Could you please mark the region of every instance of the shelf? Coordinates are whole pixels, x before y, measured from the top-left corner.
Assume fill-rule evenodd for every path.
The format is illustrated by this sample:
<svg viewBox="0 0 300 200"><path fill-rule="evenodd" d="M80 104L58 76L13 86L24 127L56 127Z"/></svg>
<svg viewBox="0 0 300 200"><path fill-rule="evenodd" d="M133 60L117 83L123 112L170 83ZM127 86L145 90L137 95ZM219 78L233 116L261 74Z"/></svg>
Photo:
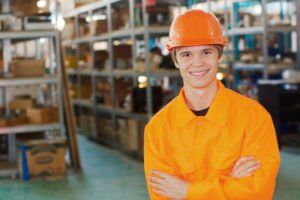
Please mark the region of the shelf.
<svg viewBox="0 0 300 200"><path fill-rule="evenodd" d="M145 76L145 73L139 72L137 72L133 70L114 70L113 73L114 76L117 77L132 77Z"/></svg>
<svg viewBox="0 0 300 200"><path fill-rule="evenodd" d="M108 2L106 1L100 1L98 2L90 3L82 6L78 8L77 8L65 13L63 13L63 18L70 18L82 13L85 13L91 10L93 10L104 7L106 6Z"/></svg>
<svg viewBox="0 0 300 200"><path fill-rule="evenodd" d="M297 26L296 28L296 26L286 25L278 25L274 26L269 26L267 27L267 31L273 33L283 33L281 32L287 33L291 32L296 31Z"/></svg>
<svg viewBox="0 0 300 200"><path fill-rule="evenodd" d="M257 26L259 27L255 27L241 28L234 28L230 30L228 30L228 34L229 36L236 35L254 34L258 34L263 33L264 29L264 27L262 26Z"/></svg>
<svg viewBox="0 0 300 200"><path fill-rule="evenodd" d="M0 79L0 87L13 86L31 85L46 84L56 84L60 81L59 80L58 78L53 76L52 77L48 76L50 77L42 77L34 78L36 77L30 78L8 78Z"/></svg>
<svg viewBox="0 0 300 200"><path fill-rule="evenodd" d="M123 109L117 108L115 111L116 115L124 117L133 118L137 120L140 120L147 119L147 115L142 113L133 113Z"/></svg>
<svg viewBox="0 0 300 200"><path fill-rule="evenodd" d="M103 105L98 105L96 106L97 110L97 111L102 112L107 112L112 113L113 112L113 108L111 106Z"/></svg>
<svg viewBox="0 0 300 200"><path fill-rule="evenodd" d="M147 115L142 113L133 113L124 109L118 108L115 109L110 106L104 105L97 105L97 111L102 112L107 112L113 114L113 113L117 115L118 116L122 117L133 118L137 120L145 120L147 119Z"/></svg>
<svg viewBox="0 0 300 200"><path fill-rule="evenodd" d="M265 65L263 64L250 64L240 63L236 63L233 65L233 69L236 70L243 70L254 71L258 71L256 70L260 71L265 69Z"/></svg>
<svg viewBox="0 0 300 200"><path fill-rule="evenodd" d="M260 79L259 81L258 79L258 84L264 85L265 84L277 85L280 84L287 83L287 81L283 79L271 80Z"/></svg>
<svg viewBox="0 0 300 200"><path fill-rule="evenodd" d="M169 31L170 27L168 26L149 26L147 29L143 27L141 27L134 29L134 34L137 35L141 35L145 33L147 30L151 36L152 33L153 34L164 34L168 35L169 33Z"/></svg>
<svg viewBox="0 0 300 200"><path fill-rule="evenodd" d="M57 123L56 124L52 124L38 125L32 125L34 124L18 126L12 127L0 128L0 135L3 134L10 134L27 133L37 132L46 131L57 130L61 128L61 125Z"/></svg>
<svg viewBox="0 0 300 200"><path fill-rule="evenodd" d="M89 69L80 69L82 70L74 69L68 69L67 72L69 75L87 75L91 76L95 74L96 72L95 70Z"/></svg>
<svg viewBox="0 0 300 200"><path fill-rule="evenodd" d="M50 30L48 31L7 31L9 32L1 31L0 34L0 39L31 39L38 38L51 37L55 37L57 34L58 33L54 30Z"/></svg>
<svg viewBox="0 0 300 200"><path fill-rule="evenodd" d="M89 70L79 70L76 72L80 75L91 76L95 74L95 70L87 69Z"/></svg>
<svg viewBox="0 0 300 200"><path fill-rule="evenodd" d="M0 178L3 177L5 177L16 178L16 177L18 173L18 166L16 162L12 162L1 160L0 173Z"/></svg>
<svg viewBox="0 0 300 200"><path fill-rule="evenodd" d="M149 73L149 76L154 77L178 77L180 78L181 76L179 70L173 69L175 70L160 70L154 71Z"/></svg>
<svg viewBox="0 0 300 200"><path fill-rule="evenodd" d="M67 74L70 75L77 75L77 70L73 69L67 69Z"/></svg>
<svg viewBox="0 0 300 200"><path fill-rule="evenodd" d="M93 106L92 102L90 101L92 100L86 100L81 99L77 100L73 100L73 104L77 106L87 107L88 108L92 108Z"/></svg>
<svg viewBox="0 0 300 200"><path fill-rule="evenodd" d="M129 29L131 28L127 29L116 30L109 33L105 33L100 35L92 36L88 36L77 38L64 40L63 43L64 46L69 46L75 44L86 43L100 41L107 40L110 38L116 39L117 38L131 37L133 35L143 35L146 30L146 28L143 27L139 27L141 28ZM169 27L165 26L155 26L147 28L147 31L148 31L150 35L161 34L163 34L167 36L169 32Z"/></svg>
<svg viewBox="0 0 300 200"><path fill-rule="evenodd" d="M12 14L8 13L0 13L0 20L4 20L12 18Z"/></svg>
<svg viewBox="0 0 300 200"><path fill-rule="evenodd" d="M96 70L95 72L95 76L104 77L109 77L113 76L112 72L107 70Z"/></svg>

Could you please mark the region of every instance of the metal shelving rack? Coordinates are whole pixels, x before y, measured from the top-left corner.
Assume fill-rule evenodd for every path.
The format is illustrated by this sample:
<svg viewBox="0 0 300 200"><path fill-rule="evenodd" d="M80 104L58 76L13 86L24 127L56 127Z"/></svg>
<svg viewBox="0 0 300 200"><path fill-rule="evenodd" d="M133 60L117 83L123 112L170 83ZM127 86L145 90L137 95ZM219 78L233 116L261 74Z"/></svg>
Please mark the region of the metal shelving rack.
<svg viewBox="0 0 300 200"><path fill-rule="evenodd" d="M151 85L149 81L150 78L169 77L177 78L180 82L180 75L178 71L163 70L156 72L151 71L150 55L147 50L145 52L146 72L137 72L133 70L121 70L113 69L113 61L114 57L113 52L113 40L121 38L127 38L131 40L134 45L135 43L136 37L142 37L144 41L148 41L150 36L162 35L167 36L169 31L169 26L150 26L148 23L148 17L146 9L146 1L144 0L138 1L142 3L143 17L142 15L143 23L143 27L134 27L134 6L135 0L107 0L91 3L75 9L63 15L64 18L73 18L75 22L75 39L67 39L63 41L63 46L76 46L76 55L78 55L78 45L83 44L88 44L92 48L93 42L108 41L109 63L110 68L107 70L95 70L93 65L91 70L68 69L67 71L69 76L77 76L79 80L79 88L80 86L80 77L86 76L91 78L92 86L92 94L95 94L95 82L98 77L103 77L108 79L114 89L115 85L114 78L132 78L134 86L136 86L138 76L144 76L148 77L148 84L146 92L147 96L147 114L139 113L134 113L126 111L127 110L117 108L114 104L116 96L112 90L111 93L111 98L112 106L100 105L96 103L95 98L91 98L90 100L78 100L74 99L73 103L77 106L90 109L96 119L97 114L102 112L110 114L115 125L117 117L123 117L140 121L141 120L149 120L153 115L153 110L151 101L152 97ZM105 8L108 22L108 32L98 35L79 37L78 29L79 25L78 18L80 14L87 13L91 17L94 10ZM111 13L113 3L127 2L129 6L129 21L130 27L126 29L116 30L112 30L112 18ZM94 125L92 136L90 136L97 141L97 129ZM132 58L134 62L136 60L135 53L135 45L132 46ZM150 49L148 42L145 42L145 49L149 49ZM92 52L92 58L95 59L94 55ZM94 119L93 124L97 121Z"/></svg>
<svg viewBox="0 0 300 200"><path fill-rule="evenodd" d="M10 144L9 147L9 161L16 161L16 151L15 134L21 134L45 131L59 131L60 135L64 135L65 127L64 128L63 109L63 103L61 85L61 81L60 48L60 44L58 32L54 31L20 31L0 32L0 39L3 43L2 49L3 49L4 68L4 72L9 72L8 64L11 60L10 49L12 44L12 40L16 40L20 42L35 40L42 38L49 38L52 43L53 41L53 52L56 54L54 63L51 63L50 71L51 75L47 75L44 77L22 78L0 78L0 87L3 92L4 96L4 104L6 101L6 107L8 98L7 92L12 88L19 86L31 86L35 85L38 86L43 84L49 85L51 89L51 103L57 105L59 109L59 123L37 125L33 124L24 125L9 127L0 128L0 135L9 135ZM10 112L7 108L7 112Z"/></svg>
<svg viewBox="0 0 300 200"><path fill-rule="evenodd" d="M234 76L234 84L233 88L236 89L238 78L236 74L241 70L250 71L259 71L263 73L263 79L268 79L270 74L268 69L273 66L279 70L287 67L299 69L300 56L300 52L297 50L297 57L295 63L291 64L274 64L269 62L268 47L268 38L269 34L274 33L288 34L295 31L298 37L300 34L299 24L300 14L300 2L296 0L230 0L232 1L227 0L227 5L231 8L231 12L232 16L230 21L231 29L228 29L228 36L235 40L237 36L242 35L252 35L256 34L262 36L262 45L261 43L262 51L262 62L249 64L245 63L236 62L236 58L235 58L232 64ZM269 22L267 10L267 4L273 2L294 2L296 9L297 25L281 26L276 27L269 25ZM261 5L262 11L261 18L262 22L261 26L252 27L240 28L235 25L238 21L236 18L238 5L239 3L251 3L255 2ZM233 44L233 57L235 57L235 52L239 50L236 44ZM300 49L300 44L297 38L297 49Z"/></svg>

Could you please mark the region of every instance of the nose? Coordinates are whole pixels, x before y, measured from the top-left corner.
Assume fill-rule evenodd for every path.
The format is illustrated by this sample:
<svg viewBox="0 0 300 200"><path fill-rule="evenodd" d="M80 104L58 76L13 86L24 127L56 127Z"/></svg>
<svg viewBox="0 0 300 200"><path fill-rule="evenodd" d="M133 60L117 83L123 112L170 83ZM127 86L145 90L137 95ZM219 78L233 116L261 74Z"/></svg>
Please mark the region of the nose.
<svg viewBox="0 0 300 200"><path fill-rule="evenodd" d="M193 64L197 67L201 67L205 62L205 60L201 54L202 53L199 53L195 54L193 61Z"/></svg>

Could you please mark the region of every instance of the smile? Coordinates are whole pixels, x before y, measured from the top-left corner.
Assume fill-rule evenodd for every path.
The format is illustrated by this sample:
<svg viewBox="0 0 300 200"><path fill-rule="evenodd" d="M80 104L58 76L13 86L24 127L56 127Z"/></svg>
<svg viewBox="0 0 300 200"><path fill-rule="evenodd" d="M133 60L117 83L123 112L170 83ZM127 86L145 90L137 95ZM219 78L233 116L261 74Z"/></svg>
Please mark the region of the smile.
<svg viewBox="0 0 300 200"><path fill-rule="evenodd" d="M209 69L205 70L198 71L188 72L193 76L200 77L204 77L209 71Z"/></svg>

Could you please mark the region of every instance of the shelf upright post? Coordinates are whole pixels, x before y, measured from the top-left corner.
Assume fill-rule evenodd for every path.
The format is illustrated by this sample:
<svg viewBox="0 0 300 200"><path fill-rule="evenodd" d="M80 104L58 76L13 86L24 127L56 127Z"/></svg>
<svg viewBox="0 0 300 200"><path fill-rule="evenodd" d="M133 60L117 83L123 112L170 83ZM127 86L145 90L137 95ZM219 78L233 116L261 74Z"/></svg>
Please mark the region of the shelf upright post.
<svg viewBox="0 0 300 200"><path fill-rule="evenodd" d="M62 135L64 135L65 131L64 122L65 121L64 118L63 112L64 112L63 108L63 104L62 87L62 74L61 69L62 71L61 61L62 63L61 56L61 50L60 46L61 42L60 39L59 34L57 31L55 37L55 43L56 57L57 75L59 77L58 80L58 85L57 89L58 93L58 107L60 115L59 117L60 121L60 130Z"/></svg>
<svg viewBox="0 0 300 200"><path fill-rule="evenodd" d="M300 2L299 0L295 0L296 8L296 15L297 23L296 27L297 37L297 56L296 65L295 69L300 70L300 38L299 40L300 36Z"/></svg>
<svg viewBox="0 0 300 200"><path fill-rule="evenodd" d="M114 65L113 58L114 60L113 45L113 38L111 37L112 29L112 7L112 3L110 2L108 2L107 7L108 33L108 43L109 61L109 72L110 76L109 77L109 81L111 84L111 89L112 87L111 94L111 102L112 108L111 117L114 125L115 124L116 126L116 115L115 110L116 112L115 99L115 85L114 76Z"/></svg>
<svg viewBox="0 0 300 200"><path fill-rule="evenodd" d="M144 31L145 49L145 54L146 72L147 76L148 74L147 83L146 97L147 99L147 115L149 120L150 120L153 114L152 100L153 100L152 96L153 96L151 87L151 83L149 74L151 73L151 69L150 54L149 50L150 50L149 42L150 38L149 31L149 21L148 14L146 8L146 0L142 0L143 17Z"/></svg>
<svg viewBox="0 0 300 200"><path fill-rule="evenodd" d="M263 66L264 64L263 77L264 79L268 79L268 63L269 65L268 59L269 61L268 54L268 26L267 11L266 7L267 5L266 0L261 0L262 14L263 33L262 35L263 39L262 40L263 58Z"/></svg>
<svg viewBox="0 0 300 200"><path fill-rule="evenodd" d="M94 42L92 41L90 41L90 48L92 60L91 62L92 68L91 80L92 92L92 99L91 97L92 109L93 107L92 112L93 117L92 124L92 137L93 139L97 139L97 131L96 120L97 114L96 97L96 80L95 71L96 73L95 66L95 57L94 46ZM89 13L91 21L91 22L89 27L91 31L93 26L93 10ZM90 31L90 36L95 36L91 34L91 33Z"/></svg>
<svg viewBox="0 0 300 200"><path fill-rule="evenodd" d="M224 16L225 20L225 30L224 34L227 38L227 45L225 47L225 51L229 52L229 45L228 47L229 37L230 37L228 33L229 33L229 27L230 21L229 23L230 18L229 20L229 15L227 14L228 10L227 12L228 5L228 3L229 5L228 0L224 0L224 6L225 6L224 10L225 18ZM227 86L228 88L232 88L233 86L230 80L230 78L232 71L232 60L230 63L227 59L228 65L227 72L227 76L226 80ZM228 56L227 57L228 59Z"/></svg>
<svg viewBox="0 0 300 200"><path fill-rule="evenodd" d="M9 63L12 59L11 53L10 48L11 50L11 39L4 39L3 42L3 49L8 49L5 51L3 51L3 61L4 73L8 73L9 71ZM8 135L8 160L12 162L15 161L16 161L17 157L16 148L15 150L16 144L16 138L15 134L12 134ZM9 105L8 105L12 94L11 93L9 88L4 88L3 92L4 96L5 112L8 116L10 112L9 109Z"/></svg>

